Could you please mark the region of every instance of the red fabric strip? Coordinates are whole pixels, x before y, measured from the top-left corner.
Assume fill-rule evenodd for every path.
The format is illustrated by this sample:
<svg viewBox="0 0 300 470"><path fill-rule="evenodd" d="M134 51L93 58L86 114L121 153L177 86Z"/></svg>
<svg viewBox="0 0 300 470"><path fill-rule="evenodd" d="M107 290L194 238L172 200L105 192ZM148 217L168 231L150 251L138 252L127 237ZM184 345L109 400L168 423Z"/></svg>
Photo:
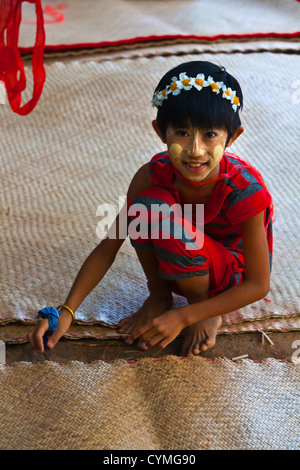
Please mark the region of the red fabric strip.
<svg viewBox="0 0 300 470"><path fill-rule="evenodd" d="M26 76L18 45L19 34L22 12L22 3L24 0L1 0L0 23L0 79L5 83L8 99L12 110L19 115L27 115L32 111L38 102L41 95L46 77L43 60L45 44L45 38L44 21L41 0L26 0L34 4L37 18L37 24L35 44L32 49L33 53L32 58L32 67L34 83L33 90L33 96L27 103L21 106L21 97L22 93L26 88Z"/></svg>

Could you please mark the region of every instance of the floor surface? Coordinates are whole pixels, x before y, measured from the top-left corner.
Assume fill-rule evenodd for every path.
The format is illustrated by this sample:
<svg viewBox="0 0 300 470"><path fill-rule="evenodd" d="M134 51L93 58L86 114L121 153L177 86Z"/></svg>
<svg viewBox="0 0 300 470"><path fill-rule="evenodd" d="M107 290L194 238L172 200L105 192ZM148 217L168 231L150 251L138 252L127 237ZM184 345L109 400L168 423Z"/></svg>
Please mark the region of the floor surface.
<svg viewBox="0 0 300 470"><path fill-rule="evenodd" d="M286 360L290 361L300 356L300 331L293 331L291 332L271 332L267 334L273 345L266 339L262 342L262 334L258 332L226 335L228 334L219 335L215 346L201 355L208 358L223 357L230 359L246 355L252 360L262 360L271 357L281 360ZM77 340L72 340L62 339L56 346L50 356L50 360L57 362L67 362L71 361L90 362L96 360L101 360L109 362L121 359L128 361L133 361L146 356L157 358L170 354L181 356L181 352L182 336L179 336L175 341L162 351L158 351L153 348L148 351L140 351L135 344L130 346L125 344L123 340L116 339L106 340L93 340L89 339ZM12 363L18 361L34 362L45 360L45 356L37 352L32 350L28 343L21 344L6 344L6 363Z"/></svg>

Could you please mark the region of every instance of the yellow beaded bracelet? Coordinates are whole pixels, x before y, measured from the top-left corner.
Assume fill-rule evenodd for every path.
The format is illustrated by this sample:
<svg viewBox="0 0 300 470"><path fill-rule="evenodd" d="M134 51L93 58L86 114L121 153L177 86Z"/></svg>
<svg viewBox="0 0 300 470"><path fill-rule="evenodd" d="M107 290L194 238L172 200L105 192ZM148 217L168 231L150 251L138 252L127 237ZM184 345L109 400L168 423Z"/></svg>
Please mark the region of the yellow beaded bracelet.
<svg viewBox="0 0 300 470"><path fill-rule="evenodd" d="M68 310L72 316L73 322L75 322L75 315L73 311L66 305L59 305L61 306L57 307L57 310L61 310L59 309L64 308Z"/></svg>

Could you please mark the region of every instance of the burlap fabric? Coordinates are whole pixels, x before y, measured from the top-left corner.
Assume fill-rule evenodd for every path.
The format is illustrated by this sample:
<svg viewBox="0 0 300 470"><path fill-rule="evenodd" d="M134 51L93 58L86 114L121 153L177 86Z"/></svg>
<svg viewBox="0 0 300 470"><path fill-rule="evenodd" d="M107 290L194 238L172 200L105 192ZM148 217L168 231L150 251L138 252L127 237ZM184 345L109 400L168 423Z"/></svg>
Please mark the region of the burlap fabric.
<svg viewBox="0 0 300 470"><path fill-rule="evenodd" d="M233 362L223 359L206 360L199 357L184 359L168 356L159 360L141 359L131 364L121 360L110 364L99 361L88 364L74 362L62 365L49 362L36 364L20 363L0 368L1 385L0 424L0 448L16 450L22 449L79 450L89 449L164 450L247 450L284 450L299 449L299 367L292 363L270 359L257 363L247 360Z"/></svg>

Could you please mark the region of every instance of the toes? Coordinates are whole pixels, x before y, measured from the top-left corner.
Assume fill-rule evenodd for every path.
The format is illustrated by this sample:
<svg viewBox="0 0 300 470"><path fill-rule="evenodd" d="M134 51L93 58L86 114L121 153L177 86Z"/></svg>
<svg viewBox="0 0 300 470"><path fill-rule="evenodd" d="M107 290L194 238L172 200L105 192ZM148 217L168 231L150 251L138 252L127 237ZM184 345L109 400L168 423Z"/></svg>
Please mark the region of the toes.
<svg viewBox="0 0 300 470"><path fill-rule="evenodd" d="M199 347L199 343L200 341L190 337L191 336L189 336L185 338L181 352L181 355L184 357L194 355L198 355L200 351Z"/></svg>
<svg viewBox="0 0 300 470"><path fill-rule="evenodd" d="M199 345L193 342L192 342L187 345L186 346L186 347L182 349L182 354L183 356L187 356L198 355L200 352Z"/></svg>
<svg viewBox="0 0 300 470"><path fill-rule="evenodd" d="M210 348L212 348L214 346L216 341L215 338L210 338L210 337L206 339L201 345L201 351L203 352Z"/></svg>
<svg viewBox="0 0 300 470"><path fill-rule="evenodd" d="M193 328L191 328L186 330L185 338L182 349L182 354L185 356L193 355L197 355L202 352L206 351L214 346L216 342L216 329L211 327L211 325L200 324Z"/></svg>
<svg viewBox="0 0 300 470"><path fill-rule="evenodd" d="M191 343L186 340L185 340L182 347L181 354L184 358L185 357L192 354L192 350Z"/></svg>
<svg viewBox="0 0 300 470"><path fill-rule="evenodd" d="M182 355L185 356L198 355L201 351L201 346L204 342L204 339L200 336L198 331L198 334L192 336L188 335L185 340L183 346L182 351Z"/></svg>
<svg viewBox="0 0 300 470"><path fill-rule="evenodd" d="M182 350L182 356L198 355L202 352L204 352L215 345L215 339L211 338L207 338L206 340L202 340L198 339L196 341L192 341L188 343L184 343Z"/></svg>
<svg viewBox="0 0 300 470"><path fill-rule="evenodd" d="M190 346L189 351L189 355L198 355L200 352L200 346L201 342L198 338L197 340L194 340Z"/></svg>
<svg viewBox="0 0 300 470"><path fill-rule="evenodd" d="M195 355L199 355L200 351L200 348L198 347L194 347L192 352L194 356Z"/></svg>
<svg viewBox="0 0 300 470"><path fill-rule="evenodd" d="M210 348L214 346L216 342L216 338L215 337L213 338L210 337L206 339L205 344L208 347L206 348Z"/></svg>

